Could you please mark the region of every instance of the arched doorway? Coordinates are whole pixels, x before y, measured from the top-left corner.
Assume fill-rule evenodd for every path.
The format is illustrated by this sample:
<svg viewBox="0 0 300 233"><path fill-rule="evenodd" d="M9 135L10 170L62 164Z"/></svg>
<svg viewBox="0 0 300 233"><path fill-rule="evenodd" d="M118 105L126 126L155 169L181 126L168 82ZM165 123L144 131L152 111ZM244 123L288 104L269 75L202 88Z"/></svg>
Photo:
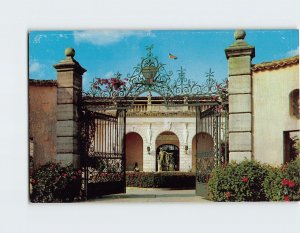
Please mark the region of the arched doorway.
<svg viewBox="0 0 300 233"><path fill-rule="evenodd" d="M135 165L135 163L137 163L140 170L141 171L143 171L143 140L141 136L137 133L133 132L126 134L126 170L128 171L132 171Z"/></svg>
<svg viewBox="0 0 300 233"><path fill-rule="evenodd" d="M213 145L214 145L212 136L210 134L202 132L203 133L199 133L193 137L192 144L192 171L195 172L196 172L196 149L198 146L198 152L209 152L213 151Z"/></svg>
<svg viewBox="0 0 300 233"><path fill-rule="evenodd" d="M172 156L174 163L174 169L175 171L179 171L180 167L179 166L180 157L179 148L179 140L176 134L170 131L167 131L160 133L156 139L156 171L158 171L158 156L161 149L164 151L165 151L172 154ZM163 170L164 171L168 171L168 168L164 167Z"/></svg>

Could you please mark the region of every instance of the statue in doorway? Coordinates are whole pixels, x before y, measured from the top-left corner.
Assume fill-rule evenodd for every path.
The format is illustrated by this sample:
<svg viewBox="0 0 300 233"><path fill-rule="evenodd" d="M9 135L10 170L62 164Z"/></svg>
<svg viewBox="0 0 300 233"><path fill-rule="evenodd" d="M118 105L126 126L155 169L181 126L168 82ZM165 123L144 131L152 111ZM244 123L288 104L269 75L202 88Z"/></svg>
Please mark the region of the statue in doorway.
<svg viewBox="0 0 300 233"><path fill-rule="evenodd" d="M162 171L162 168L164 164L165 156L165 150L164 152L162 148L160 148L160 152L159 152L157 160L159 161L157 161L158 167L158 171Z"/></svg>
<svg viewBox="0 0 300 233"><path fill-rule="evenodd" d="M166 152L167 167L168 171L174 171L175 169L175 164L174 160L173 153L168 153Z"/></svg>
<svg viewBox="0 0 300 233"><path fill-rule="evenodd" d="M164 152L162 148L160 148L160 151L158 155L158 162L157 160L158 166L158 171L174 171L175 169L175 164L173 156L173 153L169 153L165 151Z"/></svg>

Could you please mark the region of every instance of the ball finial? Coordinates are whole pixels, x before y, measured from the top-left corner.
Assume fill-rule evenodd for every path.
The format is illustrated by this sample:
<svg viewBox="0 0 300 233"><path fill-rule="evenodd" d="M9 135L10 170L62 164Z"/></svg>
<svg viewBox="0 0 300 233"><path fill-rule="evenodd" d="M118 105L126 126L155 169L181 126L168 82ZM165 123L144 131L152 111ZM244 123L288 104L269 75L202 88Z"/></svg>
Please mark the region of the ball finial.
<svg viewBox="0 0 300 233"><path fill-rule="evenodd" d="M72 57L72 59L75 55L75 50L72 48L66 48L65 51L65 55L68 57Z"/></svg>
<svg viewBox="0 0 300 233"><path fill-rule="evenodd" d="M234 34L234 38L237 40L243 40L245 38L246 34L247 33L243 30L236 30Z"/></svg>

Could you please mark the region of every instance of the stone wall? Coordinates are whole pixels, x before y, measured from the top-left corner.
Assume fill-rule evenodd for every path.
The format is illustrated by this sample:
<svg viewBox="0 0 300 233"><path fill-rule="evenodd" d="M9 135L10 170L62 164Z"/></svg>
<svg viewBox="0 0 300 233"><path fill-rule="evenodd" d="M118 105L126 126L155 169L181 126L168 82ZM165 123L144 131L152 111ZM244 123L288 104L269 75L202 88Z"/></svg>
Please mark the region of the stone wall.
<svg viewBox="0 0 300 233"><path fill-rule="evenodd" d="M29 83L29 137L33 143L33 157L34 169L48 162L56 159L56 103L57 89L55 81L42 81L30 80Z"/></svg>

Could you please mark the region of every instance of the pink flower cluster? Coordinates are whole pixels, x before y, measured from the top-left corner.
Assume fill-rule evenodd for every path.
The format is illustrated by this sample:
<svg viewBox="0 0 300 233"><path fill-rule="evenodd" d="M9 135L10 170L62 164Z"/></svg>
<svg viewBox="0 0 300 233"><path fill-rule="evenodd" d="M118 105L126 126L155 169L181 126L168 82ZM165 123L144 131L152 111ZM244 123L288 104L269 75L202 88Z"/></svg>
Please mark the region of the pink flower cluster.
<svg viewBox="0 0 300 233"><path fill-rule="evenodd" d="M217 91L216 95L215 95L211 97L213 101L216 101L220 103L228 101L228 80L227 80L225 85L220 84L216 84L216 91ZM220 111L224 109L224 106L222 105L220 105L215 108L217 109L215 110Z"/></svg>
<svg viewBox="0 0 300 233"><path fill-rule="evenodd" d="M228 192L226 192L226 196L227 200L229 200L231 196L231 194L228 190Z"/></svg>
<svg viewBox="0 0 300 233"><path fill-rule="evenodd" d="M121 80L118 76L117 78L113 77L113 78L104 79L98 78L96 80L92 85L93 88L96 89L100 89L100 86L106 85L105 86L106 89L115 90L121 90L122 86L126 85L126 81L127 83L128 79Z"/></svg>
<svg viewBox="0 0 300 233"><path fill-rule="evenodd" d="M295 182L292 180L291 180L284 178L281 183L283 184L281 185L285 187L294 188L295 186ZM289 196L288 195L284 195L283 200L286 201L290 201L289 198Z"/></svg>
<svg viewBox="0 0 300 233"><path fill-rule="evenodd" d="M247 181L248 183L249 178L247 177L243 177L242 180L242 182L246 183Z"/></svg>

